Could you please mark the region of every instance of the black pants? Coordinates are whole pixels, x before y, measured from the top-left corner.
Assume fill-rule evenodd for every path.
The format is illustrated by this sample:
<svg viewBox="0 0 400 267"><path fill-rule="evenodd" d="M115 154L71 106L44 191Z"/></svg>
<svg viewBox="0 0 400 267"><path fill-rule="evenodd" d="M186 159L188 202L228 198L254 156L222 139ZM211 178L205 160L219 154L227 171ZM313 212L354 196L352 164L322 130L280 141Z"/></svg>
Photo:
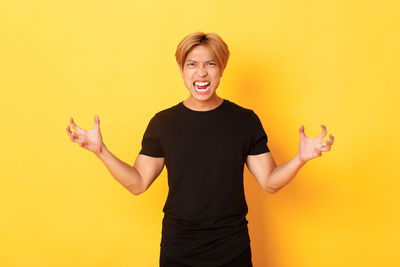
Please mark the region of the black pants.
<svg viewBox="0 0 400 267"><path fill-rule="evenodd" d="M250 245L246 251L245 251L235 259L228 263L223 265L217 266L215 267L253 267L251 259L252 255L251 254L251 250ZM173 260L162 253L160 253L160 267L193 267L195 266L190 266Z"/></svg>

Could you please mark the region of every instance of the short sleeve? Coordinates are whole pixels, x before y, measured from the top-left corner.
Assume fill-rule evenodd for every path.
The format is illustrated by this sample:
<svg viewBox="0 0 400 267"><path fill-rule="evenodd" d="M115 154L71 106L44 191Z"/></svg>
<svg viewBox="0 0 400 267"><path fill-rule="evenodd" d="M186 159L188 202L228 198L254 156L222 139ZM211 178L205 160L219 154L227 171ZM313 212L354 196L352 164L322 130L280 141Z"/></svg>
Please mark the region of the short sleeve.
<svg viewBox="0 0 400 267"><path fill-rule="evenodd" d="M160 133L160 124L159 119L157 114L155 114L151 119L147 127L143 136L142 142L142 146L141 151L138 153L154 157L163 157L164 155L161 144Z"/></svg>
<svg viewBox="0 0 400 267"><path fill-rule="evenodd" d="M264 130L261 122L259 118L253 110L251 113L251 121L252 123L250 139L250 145L248 153L248 155L255 155L267 152L271 152L267 144L268 140L267 134L266 134Z"/></svg>

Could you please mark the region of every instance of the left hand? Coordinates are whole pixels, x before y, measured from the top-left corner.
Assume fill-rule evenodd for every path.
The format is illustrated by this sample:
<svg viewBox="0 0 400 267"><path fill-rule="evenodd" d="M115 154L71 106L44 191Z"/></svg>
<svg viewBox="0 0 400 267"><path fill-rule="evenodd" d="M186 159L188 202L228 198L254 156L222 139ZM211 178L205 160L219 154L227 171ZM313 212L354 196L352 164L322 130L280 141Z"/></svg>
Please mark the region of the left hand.
<svg viewBox="0 0 400 267"><path fill-rule="evenodd" d="M299 145L299 157L302 162L305 162L311 159L318 157L322 155L321 151L322 152L330 151L334 140L334 138L331 134L329 135L330 139L330 141L322 141L323 137L326 135L327 131L325 126L321 124L322 132L318 137L314 138L307 137L304 132L304 128L303 124L299 129L300 136Z"/></svg>

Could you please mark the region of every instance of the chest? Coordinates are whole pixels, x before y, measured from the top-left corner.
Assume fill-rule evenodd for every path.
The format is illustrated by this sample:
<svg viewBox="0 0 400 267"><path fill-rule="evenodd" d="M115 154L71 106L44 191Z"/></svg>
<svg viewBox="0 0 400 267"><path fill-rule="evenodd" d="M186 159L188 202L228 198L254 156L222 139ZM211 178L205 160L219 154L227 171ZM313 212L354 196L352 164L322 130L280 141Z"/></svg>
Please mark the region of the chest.
<svg viewBox="0 0 400 267"><path fill-rule="evenodd" d="M238 119L216 115L212 117L187 118L183 117L169 121L168 125L163 125L161 141L167 162L172 160L176 161L195 160L205 162L215 160L219 160L233 158L243 160L249 147L249 136L247 128L245 124Z"/></svg>

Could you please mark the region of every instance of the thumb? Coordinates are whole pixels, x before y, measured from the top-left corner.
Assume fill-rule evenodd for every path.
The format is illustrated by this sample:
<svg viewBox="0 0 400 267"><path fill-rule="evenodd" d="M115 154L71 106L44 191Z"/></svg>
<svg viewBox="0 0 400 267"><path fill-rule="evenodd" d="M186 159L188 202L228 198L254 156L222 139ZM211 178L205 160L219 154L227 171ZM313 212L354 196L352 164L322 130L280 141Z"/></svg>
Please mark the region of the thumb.
<svg viewBox="0 0 400 267"><path fill-rule="evenodd" d="M99 128L100 121L98 116L97 113L94 117L95 127L96 129L100 129Z"/></svg>
<svg viewBox="0 0 400 267"><path fill-rule="evenodd" d="M299 133L301 137L305 137L304 128L304 127L302 124L299 129Z"/></svg>

